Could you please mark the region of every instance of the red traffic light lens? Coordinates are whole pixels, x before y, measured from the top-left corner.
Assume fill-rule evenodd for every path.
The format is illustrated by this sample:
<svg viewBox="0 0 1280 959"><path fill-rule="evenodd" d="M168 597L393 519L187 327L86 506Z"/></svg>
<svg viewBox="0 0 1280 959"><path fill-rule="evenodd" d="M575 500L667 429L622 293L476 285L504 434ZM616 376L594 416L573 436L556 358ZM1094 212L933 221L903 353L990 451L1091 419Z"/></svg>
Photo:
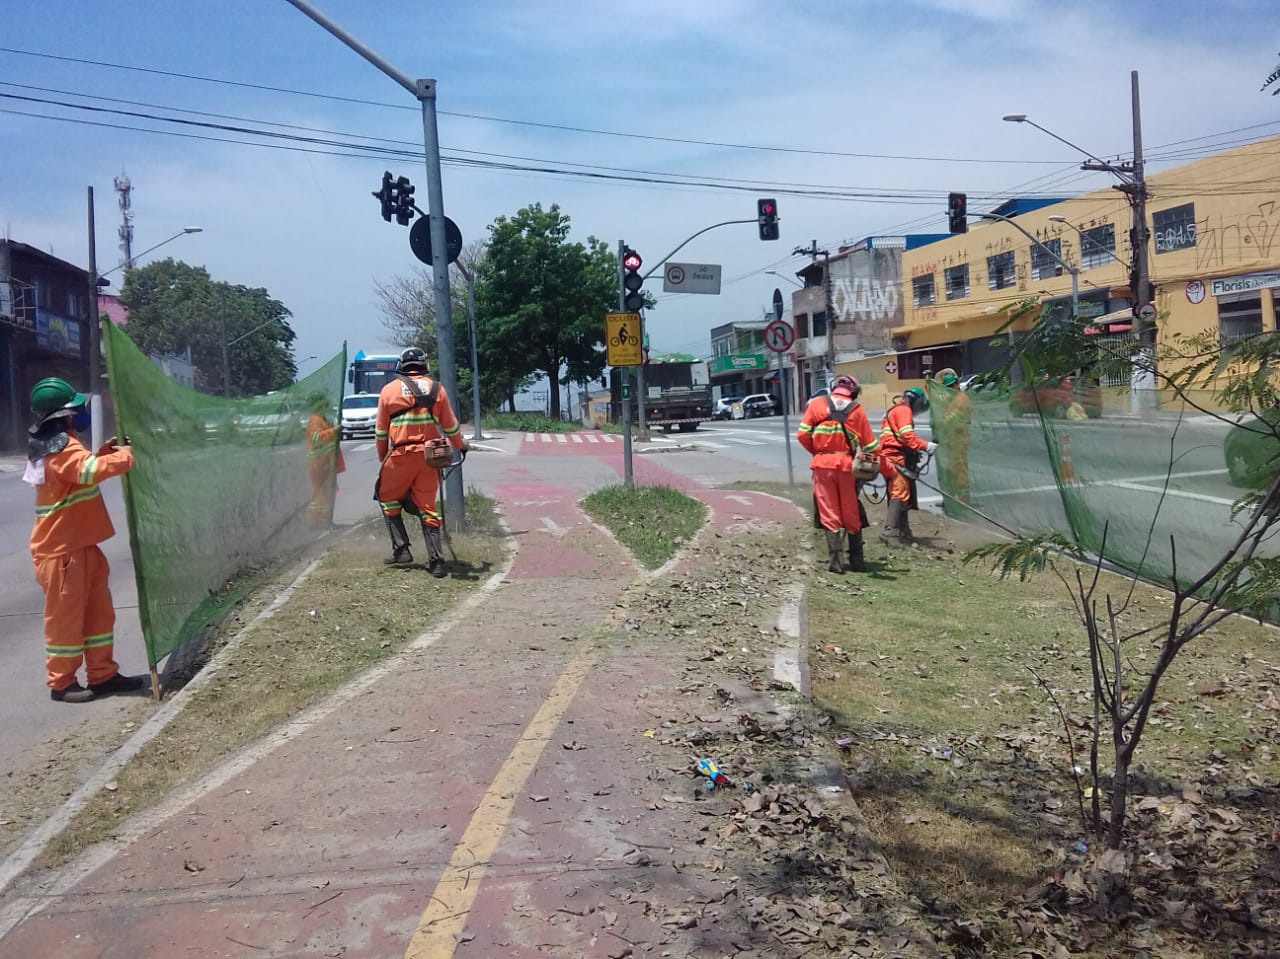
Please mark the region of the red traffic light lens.
<svg viewBox="0 0 1280 959"><path fill-rule="evenodd" d="M622 262L624 269L631 270L638 270L642 264L641 256L633 251L627 251L624 255Z"/></svg>

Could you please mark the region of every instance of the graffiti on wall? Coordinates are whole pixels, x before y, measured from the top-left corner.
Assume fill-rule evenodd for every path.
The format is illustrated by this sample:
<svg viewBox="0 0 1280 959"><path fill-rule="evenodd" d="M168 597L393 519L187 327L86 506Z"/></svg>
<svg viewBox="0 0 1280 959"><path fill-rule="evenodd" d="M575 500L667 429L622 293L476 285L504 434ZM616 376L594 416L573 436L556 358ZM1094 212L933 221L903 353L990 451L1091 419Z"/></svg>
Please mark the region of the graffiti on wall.
<svg viewBox="0 0 1280 959"><path fill-rule="evenodd" d="M1197 221L1195 227L1197 268L1201 270L1219 268L1239 262L1265 258L1280 250L1280 206L1276 201L1269 200L1258 204L1255 210L1229 219L1221 214L1207 216Z"/></svg>

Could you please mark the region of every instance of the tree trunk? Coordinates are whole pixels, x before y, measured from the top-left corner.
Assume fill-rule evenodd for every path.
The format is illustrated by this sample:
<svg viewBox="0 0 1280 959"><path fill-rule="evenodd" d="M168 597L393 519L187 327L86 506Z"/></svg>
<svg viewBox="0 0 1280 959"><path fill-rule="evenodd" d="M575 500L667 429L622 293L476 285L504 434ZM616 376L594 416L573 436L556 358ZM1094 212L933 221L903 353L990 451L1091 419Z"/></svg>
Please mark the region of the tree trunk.
<svg viewBox="0 0 1280 959"><path fill-rule="evenodd" d="M561 417L561 399L560 392L559 367L558 363L551 363L548 371L549 381L550 417L558 421Z"/></svg>
<svg viewBox="0 0 1280 959"><path fill-rule="evenodd" d="M1111 791L1110 818L1107 834L1107 846L1111 849L1119 849L1122 843L1127 812L1128 788L1128 774L1130 766L1129 751L1116 748L1114 778Z"/></svg>

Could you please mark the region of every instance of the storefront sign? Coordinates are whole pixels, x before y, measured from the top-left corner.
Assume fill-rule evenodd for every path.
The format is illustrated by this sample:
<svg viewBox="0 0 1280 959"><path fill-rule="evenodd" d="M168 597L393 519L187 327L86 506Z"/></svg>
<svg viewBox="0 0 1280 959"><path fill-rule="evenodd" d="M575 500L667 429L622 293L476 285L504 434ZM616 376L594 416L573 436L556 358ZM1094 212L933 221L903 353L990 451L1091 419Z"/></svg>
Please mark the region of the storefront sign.
<svg viewBox="0 0 1280 959"><path fill-rule="evenodd" d="M710 364L710 372L714 374L745 370L759 370L767 368L763 355L743 354L730 355L715 357Z"/></svg>
<svg viewBox="0 0 1280 959"><path fill-rule="evenodd" d="M45 349L78 357L80 353L80 325L77 321L58 316L44 309L36 309L36 339L39 346Z"/></svg>
<svg viewBox="0 0 1280 959"><path fill-rule="evenodd" d="M1210 291L1216 297L1224 295L1276 287L1280 287L1280 271L1270 271L1231 277L1212 279Z"/></svg>

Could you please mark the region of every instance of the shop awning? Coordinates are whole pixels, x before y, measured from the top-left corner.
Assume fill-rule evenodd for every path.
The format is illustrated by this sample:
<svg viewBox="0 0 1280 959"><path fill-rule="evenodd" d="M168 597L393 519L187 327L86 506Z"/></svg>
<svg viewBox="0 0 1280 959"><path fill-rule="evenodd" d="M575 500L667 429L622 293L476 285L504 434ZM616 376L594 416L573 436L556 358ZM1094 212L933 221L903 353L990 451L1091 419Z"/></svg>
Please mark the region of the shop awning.
<svg viewBox="0 0 1280 959"><path fill-rule="evenodd" d="M1129 332L1133 329L1134 318L1130 310L1124 309L1091 319L1089 326L1085 327L1083 331L1086 335L1115 334Z"/></svg>

